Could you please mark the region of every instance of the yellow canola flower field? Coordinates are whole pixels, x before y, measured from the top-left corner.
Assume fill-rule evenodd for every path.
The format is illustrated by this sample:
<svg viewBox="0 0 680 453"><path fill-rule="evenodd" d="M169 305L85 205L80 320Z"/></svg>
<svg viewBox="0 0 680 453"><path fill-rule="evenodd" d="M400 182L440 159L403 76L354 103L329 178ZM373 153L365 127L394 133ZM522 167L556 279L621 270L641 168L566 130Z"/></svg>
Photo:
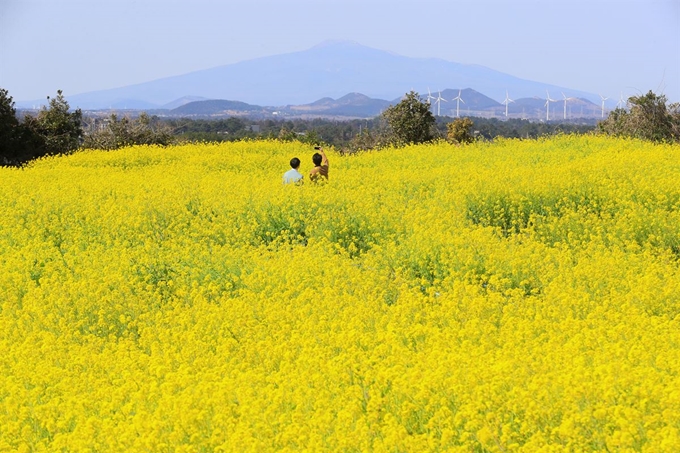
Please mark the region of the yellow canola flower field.
<svg viewBox="0 0 680 453"><path fill-rule="evenodd" d="M543 140L509 140L458 147L442 143L347 156L329 152L330 180L327 184L282 185L290 157L298 156L308 174L313 150L303 144L271 141L128 148L113 152L88 151L38 161L23 169L0 168L0 451L115 452L339 451L350 452L559 452L680 452L680 147L593 136L562 136Z"/></svg>

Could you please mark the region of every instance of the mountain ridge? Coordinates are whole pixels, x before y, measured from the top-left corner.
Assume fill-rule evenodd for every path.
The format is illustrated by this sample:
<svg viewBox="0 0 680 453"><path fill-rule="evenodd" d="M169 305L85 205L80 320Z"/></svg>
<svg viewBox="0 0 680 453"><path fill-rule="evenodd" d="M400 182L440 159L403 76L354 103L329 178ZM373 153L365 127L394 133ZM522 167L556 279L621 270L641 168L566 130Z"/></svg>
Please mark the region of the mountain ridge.
<svg viewBox="0 0 680 453"><path fill-rule="evenodd" d="M307 104L272 107L258 106L237 101L223 100L207 100L191 102L164 113L155 112L162 115L173 116L206 117L243 116L265 118L311 118L315 117L336 118L371 118L380 115L386 108L399 102L401 97L390 101L372 98L360 93L349 93L337 99L326 97ZM439 116L475 116L504 118L506 112L505 105L496 101L481 93L469 88L463 89L446 89L430 94L431 111ZM543 120L546 115L546 99L534 98L519 98L509 103L507 111L509 117ZM575 98L568 101L568 118L592 118L600 115L600 107L586 99ZM555 120L566 119L563 100L550 103L549 119ZM439 106L434 100L440 96L443 100ZM421 95L422 101L427 102L428 95Z"/></svg>
<svg viewBox="0 0 680 453"><path fill-rule="evenodd" d="M108 108L121 103L161 107L185 96L194 96L210 99L237 99L246 103L266 106L303 105L325 97L337 99L348 93L357 92L374 99L394 99L413 89L422 93L429 87L455 86L472 88L499 102L504 98L507 89L514 97L531 97L549 91L566 93L571 97L582 97L597 102L598 95L555 85L523 79L476 64L469 65L437 58L412 58L362 45L351 41L327 41L305 50L258 58L127 86L66 96L73 108L90 109ZM30 106L33 102L17 102L18 106Z"/></svg>

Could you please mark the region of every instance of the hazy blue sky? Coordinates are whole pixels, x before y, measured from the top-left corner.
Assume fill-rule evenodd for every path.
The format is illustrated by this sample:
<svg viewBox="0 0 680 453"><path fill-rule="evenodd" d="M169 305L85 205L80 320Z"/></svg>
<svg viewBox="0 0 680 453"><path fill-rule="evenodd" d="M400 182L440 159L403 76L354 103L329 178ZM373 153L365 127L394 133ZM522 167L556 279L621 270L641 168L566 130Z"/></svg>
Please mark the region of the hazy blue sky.
<svg viewBox="0 0 680 453"><path fill-rule="evenodd" d="M328 39L344 39L411 57L435 57L462 63L478 64L523 78L619 98L620 92L627 96L652 90L666 94L671 101L680 101L680 0L529 0L511 1L489 0L460 1L408 0L242 0L220 1L198 0L0 0L0 87L7 89L15 101L42 99L62 88L67 95L123 86L255 58L307 49Z"/></svg>

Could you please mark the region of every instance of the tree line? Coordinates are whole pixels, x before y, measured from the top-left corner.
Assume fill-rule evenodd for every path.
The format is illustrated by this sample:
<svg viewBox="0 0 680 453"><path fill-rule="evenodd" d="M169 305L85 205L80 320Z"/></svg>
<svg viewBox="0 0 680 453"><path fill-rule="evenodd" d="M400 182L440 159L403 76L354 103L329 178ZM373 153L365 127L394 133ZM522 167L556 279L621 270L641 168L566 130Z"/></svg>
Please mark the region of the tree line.
<svg viewBox="0 0 680 453"><path fill-rule="evenodd" d="M338 120L325 119L257 120L233 117L226 119L169 119L164 121L179 139L190 141L232 141L261 138L305 141L316 144L317 141L341 150L354 151L374 142L388 143L391 132L389 123L384 114L375 118ZM516 119L501 120L493 118L470 118L473 124L470 132L476 139L491 140L497 137L518 138L532 138L559 133L586 133L595 130L596 120L588 124L580 124L552 122L533 122L528 120ZM447 138L447 125L456 119L448 117L436 117L432 137Z"/></svg>
<svg viewBox="0 0 680 453"><path fill-rule="evenodd" d="M577 124L553 122L533 122L518 119L452 118L433 116L430 105L415 91L408 92L399 103L388 108L379 116L371 119L333 120L324 119L258 120L237 117L215 120L189 119L165 119L141 113L135 118L113 114L106 117L84 117L80 109L72 110L60 90L36 116L25 115L20 120L8 91L0 88L0 165L20 165L46 155L66 154L79 149L95 149L112 150L136 144L168 145L185 142L211 142L259 139L295 140L314 145L330 145L345 153L440 140L460 144L500 137L529 139L559 133L596 133L632 137L659 142L680 142L680 104L668 104L666 97L649 91L646 95L629 97L626 108L616 108L605 120L590 124Z"/></svg>

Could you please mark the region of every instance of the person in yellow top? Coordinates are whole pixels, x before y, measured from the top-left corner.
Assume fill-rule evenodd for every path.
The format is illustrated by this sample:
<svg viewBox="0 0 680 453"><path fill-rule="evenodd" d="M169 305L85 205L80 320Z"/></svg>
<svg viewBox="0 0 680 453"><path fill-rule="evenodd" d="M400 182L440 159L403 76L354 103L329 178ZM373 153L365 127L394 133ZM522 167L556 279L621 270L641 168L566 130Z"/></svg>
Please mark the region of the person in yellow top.
<svg viewBox="0 0 680 453"><path fill-rule="evenodd" d="M329 161L322 147L316 145L315 149L319 151L312 156L312 159L315 166L310 172L310 180L313 182L317 182L321 179L328 180Z"/></svg>

